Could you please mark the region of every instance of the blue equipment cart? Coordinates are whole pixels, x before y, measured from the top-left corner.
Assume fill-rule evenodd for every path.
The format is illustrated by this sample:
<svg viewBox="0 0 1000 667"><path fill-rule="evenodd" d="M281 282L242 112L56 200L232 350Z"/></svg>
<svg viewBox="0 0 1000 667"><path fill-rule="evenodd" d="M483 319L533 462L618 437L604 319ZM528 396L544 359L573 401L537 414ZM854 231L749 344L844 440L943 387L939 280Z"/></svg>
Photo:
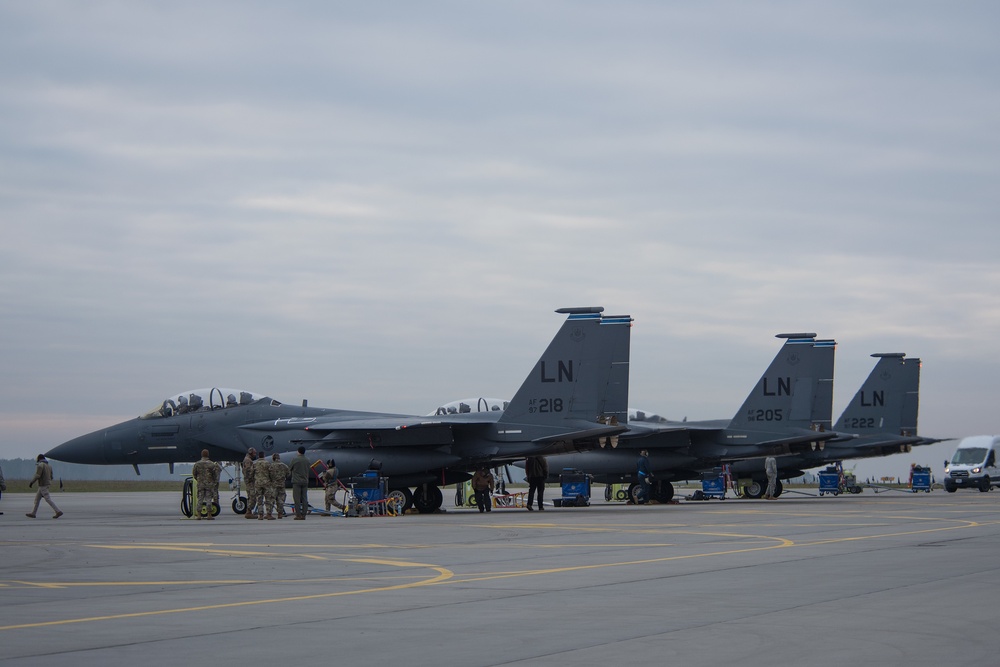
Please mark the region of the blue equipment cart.
<svg viewBox="0 0 1000 667"><path fill-rule="evenodd" d="M589 506L591 493L591 476L576 469L565 468L560 476L562 498L552 499L555 507Z"/></svg>
<svg viewBox="0 0 1000 667"><path fill-rule="evenodd" d="M716 468L711 472L705 472L701 474L702 490L703 495L707 498L717 497L724 500L726 492L726 479L722 468Z"/></svg>
<svg viewBox="0 0 1000 667"><path fill-rule="evenodd" d="M819 481L819 495L822 496L826 493L830 493L835 496L841 494L841 472L835 467L831 466L818 473Z"/></svg>
<svg viewBox="0 0 1000 667"><path fill-rule="evenodd" d="M929 468L917 466L913 468L912 474L911 487L912 492L924 491L929 493L931 489L931 472Z"/></svg>

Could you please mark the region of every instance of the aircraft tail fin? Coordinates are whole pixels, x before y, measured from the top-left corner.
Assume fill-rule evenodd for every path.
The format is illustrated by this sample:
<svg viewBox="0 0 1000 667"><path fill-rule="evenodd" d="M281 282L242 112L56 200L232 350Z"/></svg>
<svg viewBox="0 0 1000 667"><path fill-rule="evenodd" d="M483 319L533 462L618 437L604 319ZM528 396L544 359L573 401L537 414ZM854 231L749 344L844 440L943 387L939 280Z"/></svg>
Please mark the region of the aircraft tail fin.
<svg viewBox="0 0 1000 667"><path fill-rule="evenodd" d="M625 424L627 420L631 316L603 316L601 307L559 309L555 312L569 315L501 416L498 423L556 426L567 420L582 420L594 422Z"/></svg>
<svg viewBox="0 0 1000 667"><path fill-rule="evenodd" d="M916 436L919 398L919 380L921 361L916 358L906 359L904 353L880 353L871 355L879 360L836 423L835 431L847 433L856 433L861 435L882 434L893 434L907 436Z"/></svg>
<svg viewBox="0 0 1000 667"><path fill-rule="evenodd" d="M787 333L775 336L786 341L730 423L729 429L745 431L773 431L790 429L829 430L832 420L834 359L836 344L834 340L817 340L814 333Z"/></svg>

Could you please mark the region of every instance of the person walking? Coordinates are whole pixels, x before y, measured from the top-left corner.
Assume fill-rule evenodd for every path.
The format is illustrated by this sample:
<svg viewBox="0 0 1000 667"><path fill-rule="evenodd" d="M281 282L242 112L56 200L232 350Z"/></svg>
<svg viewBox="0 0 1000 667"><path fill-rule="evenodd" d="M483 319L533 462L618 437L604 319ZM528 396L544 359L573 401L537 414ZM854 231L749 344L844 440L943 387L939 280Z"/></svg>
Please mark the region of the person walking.
<svg viewBox="0 0 1000 667"><path fill-rule="evenodd" d="M288 465L281 461L279 453L272 454L272 459L269 471L270 479L270 484L274 497L273 501L276 508L277 519L281 519L286 516L285 507L286 496L285 483L290 471Z"/></svg>
<svg viewBox="0 0 1000 667"><path fill-rule="evenodd" d="M44 455L39 454L36 459L36 468L35 475L29 483L29 489L36 483L39 485L35 495L33 508L31 512L25 515L30 518L36 518L37 510L42 499L44 499L55 512L53 518L57 519L63 515L63 512L59 509L51 498L49 491L53 476L53 471L51 466L46 459Z"/></svg>
<svg viewBox="0 0 1000 667"><path fill-rule="evenodd" d="M472 480L472 485L478 508L480 512L491 512L491 506L490 493L495 482L492 473L484 466L480 466L473 475Z"/></svg>
<svg viewBox="0 0 1000 667"><path fill-rule="evenodd" d="M195 511L198 520L205 518L212 521L215 517L213 510L215 505L220 473L218 465L209 459L209 451L205 448L201 453L201 459L192 466L192 475L197 485L197 503Z"/></svg>
<svg viewBox="0 0 1000 667"><path fill-rule="evenodd" d="M305 446L298 446L297 455L293 457L289 465L293 494L294 520L305 520L308 509L308 483L310 471L310 465L305 455Z"/></svg>
<svg viewBox="0 0 1000 667"><path fill-rule="evenodd" d="M640 455L637 460L637 473L639 485L635 500L636 504L643 504L648 502L650 496L652 475L650 471L650 466L648 456L648 450L644 449L640 451Z"/></svg>
<svg viewBox="0 0 1000 667"><path fill-rule="evenodd" d="M768 500L772 500L777 498L776 494L777 466L775 457L770 456L765 459L765 472L767 479L767 487L764 498Z"/></svg>
<svg viewBox="0 0 1000 667"><path fill-rule="evenodd" d="M327 463L327 469L319 476L325 487L325 510L328 516L334 516L331 512L331 506L336 507L343 512L345 509L344 505L336 499L336 493L338 486L339 471L335 464L335 460L331 458Z"/></svg>
<svg viewBox="0 0 1000 667"><path fill-rule="evenodd" d="M536 490L537 492L537 501L539 510L544 510L543 500L544 486L548 476L548 467L546 458L541 456L533 456L526 459L525 466L526 478L529 484L529 488L527 500L527 509L531 512Z"/></svg>

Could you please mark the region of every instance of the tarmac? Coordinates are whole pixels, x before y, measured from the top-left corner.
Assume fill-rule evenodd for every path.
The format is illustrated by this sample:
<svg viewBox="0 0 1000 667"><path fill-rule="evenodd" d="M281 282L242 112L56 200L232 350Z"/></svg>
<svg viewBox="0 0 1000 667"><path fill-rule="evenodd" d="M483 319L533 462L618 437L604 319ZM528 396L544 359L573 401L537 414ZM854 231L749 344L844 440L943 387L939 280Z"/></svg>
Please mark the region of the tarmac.
<svg viewBox="0 0 1000 667"><path fill-rule="evenodd" d="M731 499L631 507L597 500L589 507L479 511L451 508L443 514L358 518L310 516L306 521L250 521L231 513L226 496L216 521L187 519L180 514L180 493L54 493L64 516L54 522L44 502L36 519L27 518L32 495L4 494L0 512L0 663L21 665L194 664L300 664L306 661L353 665L579 665L618 664L885 665L996 664L1000 562L1000 492L871 493L822 498L786 494L776 501Z"/></svg>

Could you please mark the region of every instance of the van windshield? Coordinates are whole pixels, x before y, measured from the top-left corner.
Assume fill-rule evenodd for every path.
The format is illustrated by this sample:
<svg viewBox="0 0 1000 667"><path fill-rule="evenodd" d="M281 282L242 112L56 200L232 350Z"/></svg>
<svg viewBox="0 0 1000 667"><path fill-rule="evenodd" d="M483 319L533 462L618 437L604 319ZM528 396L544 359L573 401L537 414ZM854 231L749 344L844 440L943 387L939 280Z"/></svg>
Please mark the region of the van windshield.
<svg viewBox="0 0 1000 667"><path fill-rule="evenodd" d="M982 463L986 457L987 449L985 448L973 447L975 448L961 448L957 450L951 462L954 464L973 464Z"/></svg>

